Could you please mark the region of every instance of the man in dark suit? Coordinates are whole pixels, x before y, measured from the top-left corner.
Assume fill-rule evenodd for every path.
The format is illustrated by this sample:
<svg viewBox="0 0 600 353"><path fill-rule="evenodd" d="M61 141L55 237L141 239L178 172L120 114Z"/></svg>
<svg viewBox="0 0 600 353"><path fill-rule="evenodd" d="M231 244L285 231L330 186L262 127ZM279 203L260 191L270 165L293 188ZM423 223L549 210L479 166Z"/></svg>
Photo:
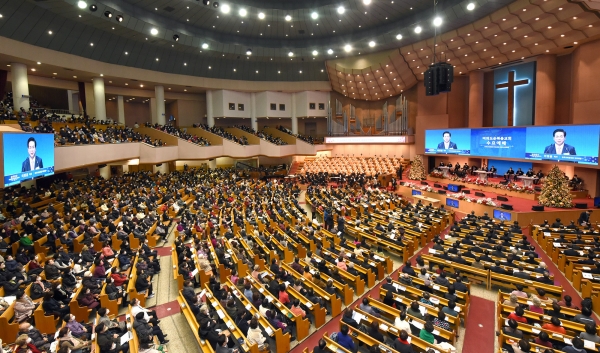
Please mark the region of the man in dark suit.
<svg viewBox="0 0 600 353"><path fill-rule="evenodd" d="M382 288L393 293L397 293L398 292L392 283L392 279L391 277L387 277L386 279L386 283L382 285Z"/></svg>
<svg viewBox="0 0 600 353"><path fill-rule="evenodd" d="M456 143L450 141L451 137L451 133L448 131L444 131L443 134L443 142L439 143L437 147L439 149L457 149L457 147Z"/></svg>
<svg viewBox="0 0 600 353"><path fill-rule="evenodd" d="M564 143L566 139L567 134L564 129L556 129L553 132L554 145L553 143L545 148L544 153L552 154L569 155L577 155L574 147Z"/></svg>
<svg viewBox="0 0 600 353"><path fill-rule="evenodd" d="M513 274L513 276L520 278L529 280L530 279L530 275L528 273L524 272L524 268L521 266L519 266L518 271L514 271Z"/></svg>
<svg viewBox="0 0 600 353"><path fill-rule="evenodd" d="M590 215L591 211L587 210L583 212L582 212L579 217L577 223L580 225L588 224L590 220Z"/></svg>
<svg viewBox="0 0 600 353"><path fill-rule="evenodd" d="M43 163L41 158L36 155L37 142L34 137L30 137L27 141L28 156L22 164L22 172L24 172L43 168Z"/></svg>

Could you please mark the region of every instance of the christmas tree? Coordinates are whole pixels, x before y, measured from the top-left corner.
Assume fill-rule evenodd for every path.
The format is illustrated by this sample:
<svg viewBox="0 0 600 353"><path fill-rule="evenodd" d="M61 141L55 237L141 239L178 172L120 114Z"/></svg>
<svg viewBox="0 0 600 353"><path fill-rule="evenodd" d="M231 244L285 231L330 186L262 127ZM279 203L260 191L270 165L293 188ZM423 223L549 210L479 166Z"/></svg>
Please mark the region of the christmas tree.
<svg viewBox="0 0 600 353"><path fill-rule="evenodd" d="M539 198L539 204L547 207L566 208L570 208L573 206L572 201L572 196L569 189L568 180L560 169L555 165L551 170L545 179Z"/></svg>
<svg viewBox="0 0 600 353"><path fill-rule="evenodd" d="M423 164L423 162L422 155L416 155L413 161L412 160L411 166L408 177L411 180L422 180L426 179L425 170Z"/></svg>

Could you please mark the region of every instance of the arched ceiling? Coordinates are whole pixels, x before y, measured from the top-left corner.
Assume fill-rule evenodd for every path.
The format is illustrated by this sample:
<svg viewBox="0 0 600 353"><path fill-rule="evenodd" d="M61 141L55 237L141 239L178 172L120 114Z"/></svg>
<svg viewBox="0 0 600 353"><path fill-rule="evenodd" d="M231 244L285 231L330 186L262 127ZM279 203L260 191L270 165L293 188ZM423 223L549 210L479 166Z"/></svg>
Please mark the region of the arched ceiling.
<svg viewBox="0 0 600 353"><path fill-rule="evenodd" d="M519 0L472 23L455 30L449 31L438 37L435 46L433 38L417 42L386 53L350 59L331 60L327 62L327 70L333 90L355 99L375 100L400 94L422 80L424 72L432 62L435 47L437 61L445 61L453 65L455 75L463 75L475 70L485 70L533 58L539 55L568 53L583 43L600 37L600 20L598 13L579 3L565 0Z"/></svg>
<svg viewBox="0 0 600 353"><path fill-rule="evenodd" d="M0 35L30 44L110 63L172 73L217 78L266 81L327 81L328 77L324 64L326 60L387 50L433 36L433 1L413 0L373 0L366 6L362 0L241 0L219 1L220 7L205 6L202 1L188 0L84 0L87 6L94 4L98 7L95 12L77 7L79 0L0 0ZM438 0L437 14L443 18L443 29L448 30L461 27L508 4L512 0ZM424 29L419 35L412 30L417 24ZM342 50L347 43L354 49L348 53ZM232 10L227 14L222 12L226 4ZM473 11L466 10L469 3L475 4ZM123 22L114 21L117 15L123 16ZM341 15L337 10L341 5L345 9ZM105 17L105 11L110 11L112 18ZM238 14L241 9L246 11L245 17ZM265 14L263 19L258 17L259 12ZM286 15L292 16L290 22L285 19ZM174 35L180 36L178 42L173 39ZM318 15L316 19L311 18L313 12ZM151 34L152 29L158 30L155 35ZM246 56L248 48L253 52Z"/></svg>

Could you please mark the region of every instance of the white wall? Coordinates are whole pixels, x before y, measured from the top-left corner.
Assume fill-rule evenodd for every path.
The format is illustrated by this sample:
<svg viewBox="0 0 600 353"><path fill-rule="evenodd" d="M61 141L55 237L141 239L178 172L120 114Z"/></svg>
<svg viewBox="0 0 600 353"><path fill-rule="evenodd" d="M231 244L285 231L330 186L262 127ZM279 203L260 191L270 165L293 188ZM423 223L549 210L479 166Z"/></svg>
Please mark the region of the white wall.
<svg viewBox="0 0 600 353"><path fill-rule="evenodd" d="M296 117L327 117L327 104L329 96L329 92L311 91L305 91L297 93L296 98ZM319 110L319 103L325 104L325 110ZM315 103L315 109L309 109L309 103Z"/></svg>
<svg viewBox="0 0 600 353"><path fill-rule="evenodd" d="M155 165L153 165L153 172L155 173L160 172L161 174L165 174L169 172L169 163L163 163L158 167Z"/></svg>
<svg viewBox="0 0 600 353"><path fill-rule="evenodd" d="M214 117L227 117L250 118L251 109L250 102L251 104L250 93L240 92L225 90L219 90L217 91L213 91L212 98L213 96L213 113ZM235 110L229 110L229 103L235 103ZM244 110L242 111L238 110L238 104L244 104Z"/></svg>
<svg viewBox="0 0 600 353"><path fill-rule="evenodd" d="M267 91L265 92L260 92L256 94L256 113L257 117L270 117L268 118L277 117L283 117L291 118L292 114L291 93L275 92ZM279 104L285 104L285 110L280 112L279 108ZM270 104L276 104L276 110L270 110Z"/></svg>

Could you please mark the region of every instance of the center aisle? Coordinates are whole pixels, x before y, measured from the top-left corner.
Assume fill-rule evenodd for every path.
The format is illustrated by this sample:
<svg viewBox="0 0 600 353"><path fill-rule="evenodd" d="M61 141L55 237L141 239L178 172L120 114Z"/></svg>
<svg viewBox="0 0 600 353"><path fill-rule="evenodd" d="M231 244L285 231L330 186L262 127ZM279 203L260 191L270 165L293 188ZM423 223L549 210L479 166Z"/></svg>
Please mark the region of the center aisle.
<svg viewBox="0 0 600 353"><path fill-rule="evenodd" d="M495 341L495 327L496 323L495 302L472 295L470 298L470 308L465 329L465 334L462 351L464 353L493 353L495 348L493 344L488 344Z"/></svg>

